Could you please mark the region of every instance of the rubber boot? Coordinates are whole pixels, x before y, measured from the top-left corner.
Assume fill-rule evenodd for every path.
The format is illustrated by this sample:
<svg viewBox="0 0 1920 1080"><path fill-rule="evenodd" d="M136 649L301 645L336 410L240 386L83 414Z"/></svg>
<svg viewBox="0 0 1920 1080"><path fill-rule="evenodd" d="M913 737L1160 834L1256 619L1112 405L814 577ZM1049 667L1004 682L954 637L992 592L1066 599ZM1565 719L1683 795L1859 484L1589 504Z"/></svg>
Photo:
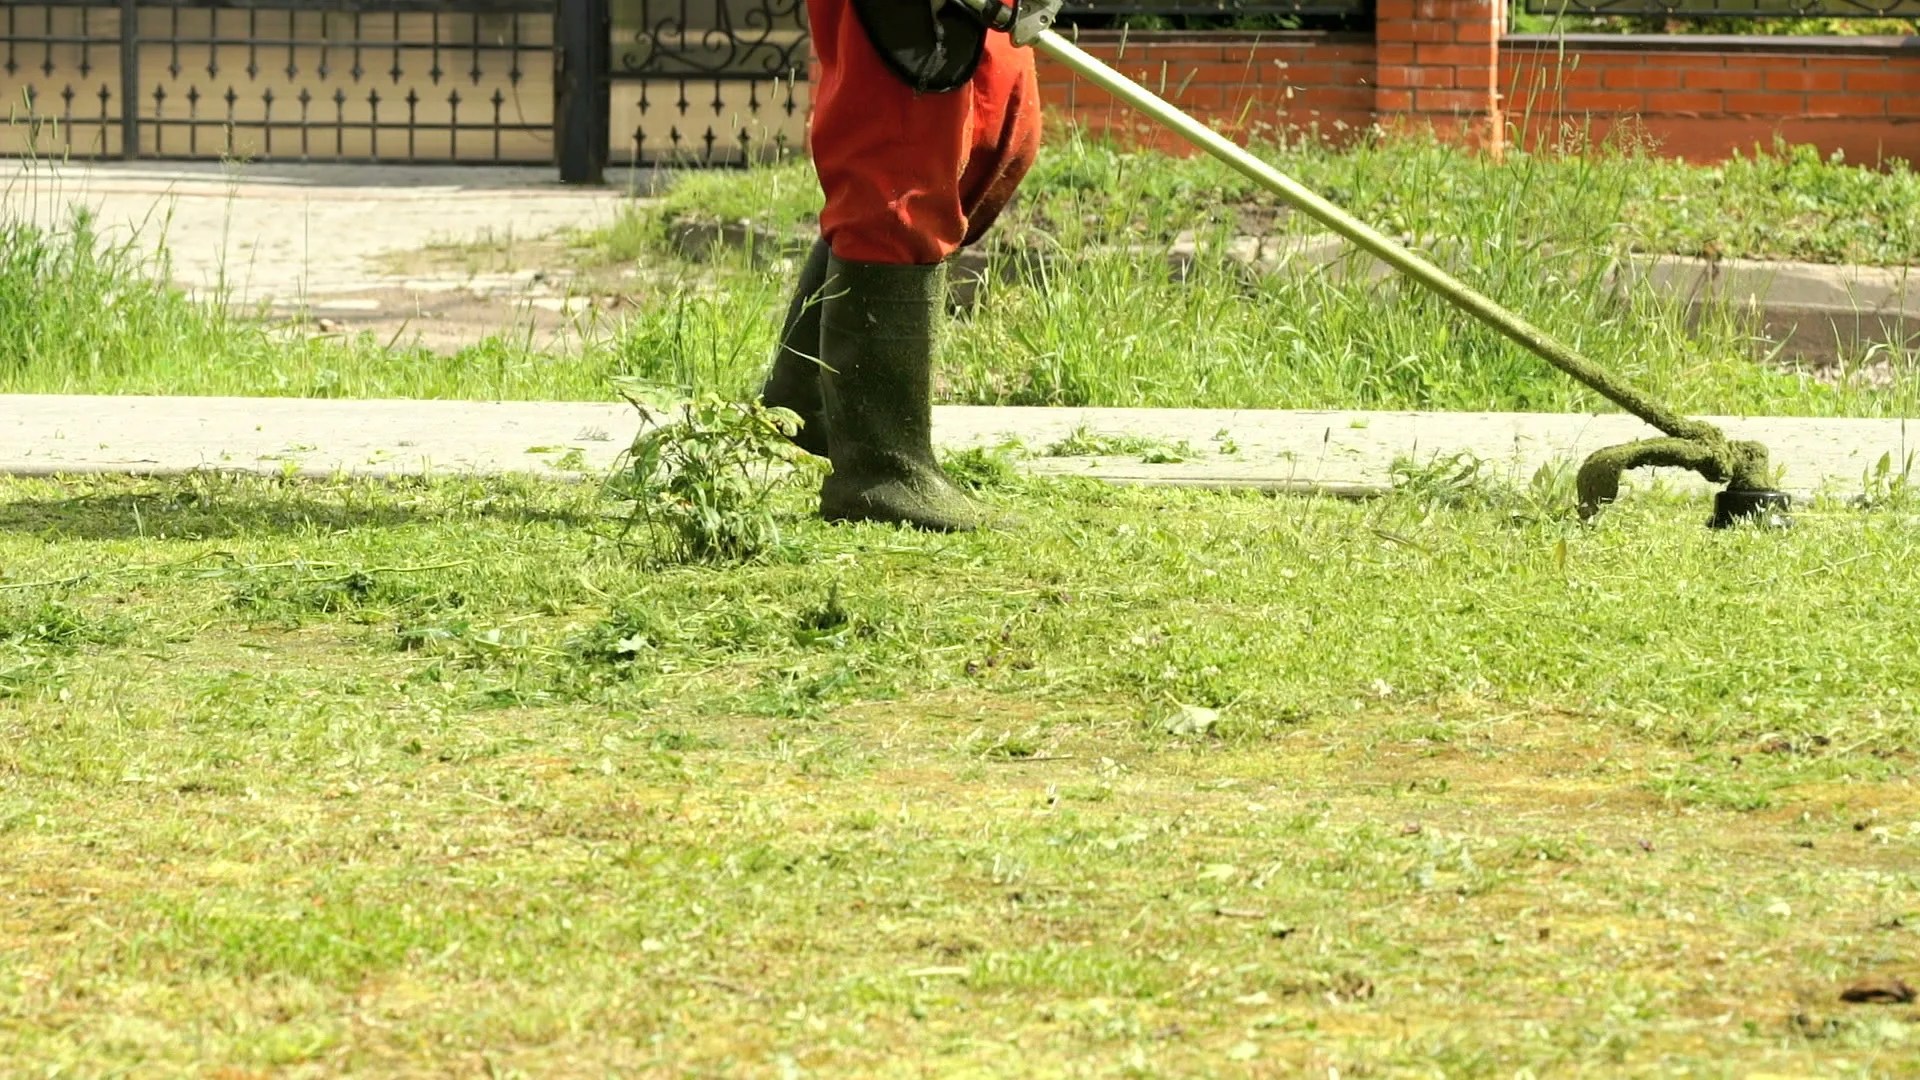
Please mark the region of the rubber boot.
<svg viewBox="0 0 1920 1080"><path fill-rule="evenodd" d="M931 369L936 326L944 310L946 266L858 264L833 258L829 262L827 294L822 305L822 385L833 471L821 488L821 513L828 521L871 521L907 524L934 531L968 531L982 524L980 509L943 474L931 445Z"/></svg>
<svg viewBox="0 0 1920 1080"><path fill-rule="evenodd" d="M824 457L830 452L820 381L821 327L821 291L826 279L830 251L824 239L816 242L801 268L797 285L786 316L771 368L759 396L766 406L788 408L800 417L804 425L792 441L807 452Z"/></svg>

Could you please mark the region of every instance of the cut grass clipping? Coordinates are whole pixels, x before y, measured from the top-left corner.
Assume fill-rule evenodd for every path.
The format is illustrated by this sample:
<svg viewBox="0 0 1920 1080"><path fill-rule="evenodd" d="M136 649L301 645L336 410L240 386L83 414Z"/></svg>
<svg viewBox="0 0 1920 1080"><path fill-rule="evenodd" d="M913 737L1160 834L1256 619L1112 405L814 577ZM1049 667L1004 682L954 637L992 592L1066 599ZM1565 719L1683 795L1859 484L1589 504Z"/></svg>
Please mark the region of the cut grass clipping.
<svg viewBox="0 0 1920 1080"><path fill-rule="evenodd" d="M609 508L593 485L455 479L393 484L213 478L0 481L0 650L42 662L0 700L2 1062L32 1075L860 1075L1119 1076L1908 1075L1920 1066L1912 1007L1859 989L1913 979L1920 808L1910 781L1920 729L1920 548L1907 512L1811 508L1788 533L1701 530L1698 506L1637 498L1588 527L1529 512L1523 495L1466 462L1406 467L1403 491L1368 504L1005 479L976 454L965 463L988 501L1019 497L1021 533L942 536L810 521L811 491L775 489L783 555L727 564L642 562L603 536Z"/></svg>

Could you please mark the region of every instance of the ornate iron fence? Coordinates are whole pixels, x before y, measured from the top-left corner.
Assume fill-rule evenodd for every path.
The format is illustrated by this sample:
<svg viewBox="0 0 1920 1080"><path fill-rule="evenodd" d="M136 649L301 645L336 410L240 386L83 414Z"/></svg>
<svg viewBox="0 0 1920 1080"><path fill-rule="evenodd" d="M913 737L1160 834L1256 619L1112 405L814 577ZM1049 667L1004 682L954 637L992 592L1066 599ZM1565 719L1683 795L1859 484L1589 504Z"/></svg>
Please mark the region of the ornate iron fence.
<svg viewBox="0 0 1920 1080"><path fill-rule="evenodd" d="M39 0L7 5L0 23L0 87L5 87L9 122L0 151L47 155L361 161L545 162L553 160L553 0Z"/></svg>
<svg viewBox="0 0 1920 1080"><path fill-rule="evenodd" d="M612 0L610 19L612 42L609 60L611 126L618 150L629 161L727 164L780 157L798 148L804 136L809 55L804 0Z"/></svg>
<svg viewBox="0 0 1920 1080"><path fill-rule="evenodd" d="M1061 12L1069 21L1085 21L1101 17L1125 18L1154 17L1172 19L1204 18L1229 20L1331 17L1347 19L1365 17L1372 12L1372 0L1068 0Z"/></svg>
<svg viewBox="0 0 1920 1080"><path fill-rule="evenodd" d="M1585 16L1621 16L1682 19L1824 18L1920 18L1920 0L1525 0L1525 10L1533 14Z"/></svg>
<svg viewBox="0 0 1920 1080"><path fill-rule="evenodd" d="M802 145L808 102L805 0L0 0L0 89L9 123L0 133L0 154L359 161L549 162L558 159L564 180L595 181L608 162L726 164L783 156ZM1366 16L1372 0L1069 0L1068 16L1085 24L1157 16L1211 25L1219 21Z"/></svg>

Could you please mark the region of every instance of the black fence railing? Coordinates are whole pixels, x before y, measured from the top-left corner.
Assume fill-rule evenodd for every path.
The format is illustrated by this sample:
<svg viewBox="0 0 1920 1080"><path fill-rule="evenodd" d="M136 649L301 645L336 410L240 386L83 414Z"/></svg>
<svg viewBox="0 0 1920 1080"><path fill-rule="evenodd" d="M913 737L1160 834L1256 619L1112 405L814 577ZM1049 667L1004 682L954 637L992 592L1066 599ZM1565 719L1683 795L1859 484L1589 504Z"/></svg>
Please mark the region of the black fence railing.
<svg viewBox="0 0 1920 1080"><path fill-rule="evenodd" d="M1525 0L1524 10L1532 14L1595 17L1614 16L1675 19L1854 18L1920 18L1920 0Z"/></svg>
<svg viewBox="0 0 1920 1080"><path fill-rule="evenodd" d="M307 160L536 162L553 159L553 0L31 0L7 3L0 21L0 68L10 88L5 117L16 151L77 156L176 158L232 157Z"/></svg>
<svg viewBox="0 0 1920 1080"><path fill-rule="evenodd" d="M613 150L635 163L735 164L781 157L798 148L805 124L807 70L810 58L804 0L566 0L568 4L603 5L610 37L604 80L609 89Z"/></svg>
<svg viewBox="0 0 1920 1080"><path fill-rule="evenodd" d="M1368 14L1372 7L1370 0L1068 0L1061 13L1070 19L1086 19L1090 17L1135 18L1204 18L1225 19L1271 17L1352 17Z"/></svg>
<svg viewBox="0 0 1920 1080"><path fill-rule="evenodd" d="M809 58L804 0L639 0L614 4L612 70L615 78L694 78L745 81L779 78L805 78Z"/></svg>

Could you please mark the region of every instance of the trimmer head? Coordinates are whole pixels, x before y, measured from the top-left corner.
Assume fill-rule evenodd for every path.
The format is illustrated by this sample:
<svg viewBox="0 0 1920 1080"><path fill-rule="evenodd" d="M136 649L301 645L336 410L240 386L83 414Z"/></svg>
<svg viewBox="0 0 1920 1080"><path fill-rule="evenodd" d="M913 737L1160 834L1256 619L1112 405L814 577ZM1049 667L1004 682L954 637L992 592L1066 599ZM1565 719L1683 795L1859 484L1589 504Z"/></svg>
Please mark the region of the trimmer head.
<svg viewBox="0 0 1920 1080"><path fill-rule="evenodd" d="M1596 451L1583 463L1577 478L1581 517L1590 520L1602 507L1617 497L1622 474L1631 469L1648 466L1678 467L1694 471L1710 482L1729 485L1715 495L1715 512L1707 525L1720 530L1746 521L1781 528L1789 523L1787 515L1791 501L1787 493L1764 486L1771 478L1766 449L1757 443L1729 441L1717 429L1698 421L1686 421L1685 435L1637 441Z"/></svg>
<svg viewBox="0 0 1920 1080"><path fill-rule="evenodd" d="M1788 514L1792 500L1787 493L1776 490L1738 490L1730 488L1716 493L1713 517L1708 521L1709 528L1724 529L1746 521L1772 528L1784 528L1791 524Z"/></svg>

